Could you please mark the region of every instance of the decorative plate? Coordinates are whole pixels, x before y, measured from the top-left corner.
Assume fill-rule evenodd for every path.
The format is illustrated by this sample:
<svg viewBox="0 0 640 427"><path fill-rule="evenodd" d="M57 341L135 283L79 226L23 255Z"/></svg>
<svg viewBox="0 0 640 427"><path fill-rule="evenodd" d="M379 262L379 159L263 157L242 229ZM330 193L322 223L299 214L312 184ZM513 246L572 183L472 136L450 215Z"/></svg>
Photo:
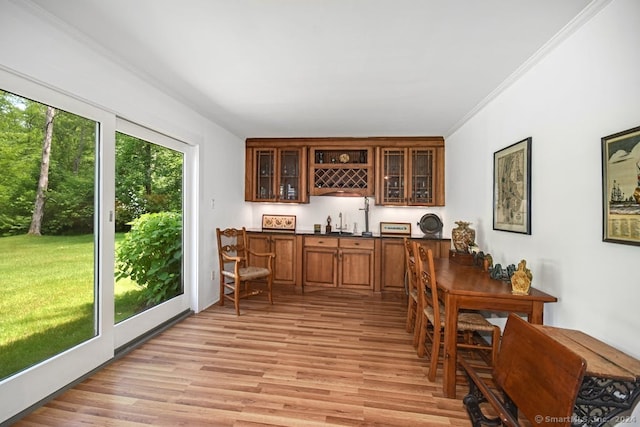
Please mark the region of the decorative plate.
<svg viewBox="0 0 640 427"><path fill-rule="evenodd" d="M344 153L339 156L339 160L341 163L345 163L349 162L350 158L350 156L348 154Z"/></svg>
<svg viewBox="0 0 640 427"><path fill-rule="evenodd" d="M432 236L436 236L440 234L444 225L438 215L429 213L422 216L422 217L418 223L420 229L425 235Z"/></svg>

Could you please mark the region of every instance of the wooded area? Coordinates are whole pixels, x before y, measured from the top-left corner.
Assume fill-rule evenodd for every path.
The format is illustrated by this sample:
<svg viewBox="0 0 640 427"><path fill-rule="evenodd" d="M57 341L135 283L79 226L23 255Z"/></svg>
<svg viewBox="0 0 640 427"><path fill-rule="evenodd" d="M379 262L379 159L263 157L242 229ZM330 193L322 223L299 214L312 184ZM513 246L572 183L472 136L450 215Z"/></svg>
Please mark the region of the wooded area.
<svg viewBox="0 0 640 427"><path fill-rule="evenodd" d="M97 137L99 124L83 117L61 110L0 90L0 236L16 235L28 233L53 235L93 233L96 179L96 153L100 152ZM167 211L182 212L182 157L181 153L117 132L116 137L116 231L127 231L129 222L145 213Z"/></svg>

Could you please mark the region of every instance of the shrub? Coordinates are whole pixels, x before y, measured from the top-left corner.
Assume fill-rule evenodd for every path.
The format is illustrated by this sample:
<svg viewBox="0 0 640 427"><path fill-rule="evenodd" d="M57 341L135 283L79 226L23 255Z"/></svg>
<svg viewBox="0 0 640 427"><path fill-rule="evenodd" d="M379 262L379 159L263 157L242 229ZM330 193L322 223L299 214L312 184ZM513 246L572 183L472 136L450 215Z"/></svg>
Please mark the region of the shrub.
<svg viewBox="0 0 640 427"><path fill-rule="evenodd" d="M116 280L129 277L144 289L141 295L141 302L147 307L152 306L178 295L182 292L182 217L180 213L170 212L143 214L131 223L131 228L119 246L116 253Z"/></svg>

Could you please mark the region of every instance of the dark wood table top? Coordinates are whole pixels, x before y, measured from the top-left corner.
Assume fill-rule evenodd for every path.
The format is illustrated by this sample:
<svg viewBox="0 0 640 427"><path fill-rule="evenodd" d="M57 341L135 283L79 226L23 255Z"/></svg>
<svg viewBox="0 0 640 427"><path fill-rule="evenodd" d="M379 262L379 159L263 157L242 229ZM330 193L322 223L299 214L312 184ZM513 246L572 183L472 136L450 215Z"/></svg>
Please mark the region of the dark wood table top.
<svg viewBox="0 0 640 427"><path fill-rule="evenodd" d="M533 287L528 295L516 295L512 293L510 284L502 281L491 278L488 273L479 267L463 265L452 261L448 258L439 258L434 260L438 287L444 292L449 292L458 295L481 296L489 296L495 298L500 298L534 300L545 302L556 302L557 298Z"/></svg>

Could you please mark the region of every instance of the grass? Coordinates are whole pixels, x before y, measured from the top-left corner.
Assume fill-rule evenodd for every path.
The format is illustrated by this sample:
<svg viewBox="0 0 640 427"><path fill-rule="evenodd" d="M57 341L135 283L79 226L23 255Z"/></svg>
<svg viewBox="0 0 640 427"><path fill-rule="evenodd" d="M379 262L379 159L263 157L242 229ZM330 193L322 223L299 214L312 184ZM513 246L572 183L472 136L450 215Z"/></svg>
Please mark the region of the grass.
<svg viewBox="0 0 640 427"><path fill-rule="evenodd" d="M94 325L94 244L92 235L72 236L24 236L0 237L0 379L4 378L95 336ZM126 318L138 311L137 286L130 281L121 280L116 283L116 322ZM124 235L118 235L116 244Z"/></svg>

